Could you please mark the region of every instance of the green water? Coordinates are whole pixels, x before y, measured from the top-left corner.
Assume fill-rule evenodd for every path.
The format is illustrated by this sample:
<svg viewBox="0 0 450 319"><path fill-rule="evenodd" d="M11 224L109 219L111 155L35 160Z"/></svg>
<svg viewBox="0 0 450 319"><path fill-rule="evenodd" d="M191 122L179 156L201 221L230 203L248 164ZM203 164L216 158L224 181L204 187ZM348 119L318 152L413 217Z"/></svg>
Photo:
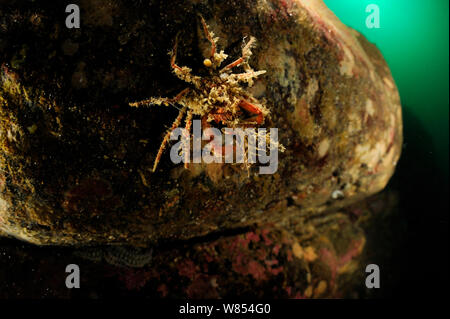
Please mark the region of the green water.
<svg viewBox="0 0 450 319"><path fill-rule="evenodd" d="M415 117L431 137L432 145L428 145L428 151L435 159L442 172L448 177L449 147L449 6L449 0L324 0L328 7L347 25L357 30L363 34L380 49L389 65L400 92L403 108ZM365 10L368 4L377 4L380 11L380 28L369 29L366 25L366 18L369 14ZM405 135L405 142L415 143L410 140Z"/></svg>

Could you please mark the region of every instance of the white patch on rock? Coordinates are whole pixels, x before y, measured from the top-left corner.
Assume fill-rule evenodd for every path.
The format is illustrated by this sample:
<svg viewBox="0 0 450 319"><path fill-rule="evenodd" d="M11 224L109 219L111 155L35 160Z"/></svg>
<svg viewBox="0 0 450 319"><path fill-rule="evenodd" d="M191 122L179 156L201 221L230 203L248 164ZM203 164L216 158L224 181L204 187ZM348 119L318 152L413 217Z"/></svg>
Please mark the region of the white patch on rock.
<svg viewBox="0 0 450 319"><path fill-rule="evenodd" d="M328 151L330 146L330 142L328 138L327 138L323 140L322 140L319 145L318 148L318 152L319 158L320 158L324 157L327 153Z"/></svg>
<svg viewBox="0 0 450 319"><path fill-rule="evenodd" d="M394 84L393 83L389 78L385 77L384 76L383 80L386 85L386 87L387 85L389 89L393 89L394 88Z"/></svg>
<svg viewBox="0 0 450 319"><path fill-rule="evenodd" d="M342 46L344 53L344 58L340 63L340 74L352 77L353 75L353 69L355 65L355 61L354 57L349 48L344 45Z"/></svg>
<svg viewBox="0 0 450 319"><path fill-rule="evenodd" d="M373 105L373 101L370 99L369 98L366 102L366 111L369 116L373 116L375 114L375 110Z"/></svg>
<svg viewBox="0 0 450 319"><path fill-rule="evenodd" d="M312 78L309 84L308 85L306 92L308 100L309 101L311 101L317 91L319 87L318 86L318 81L316 78Z"/></svg>
<svg viewBox="0 0 450 319"><path fill-rule="evenodd" d="M344 198L344 193L340 190L336 190L332 192L331 197L334 199L340 199Z"/></svg>

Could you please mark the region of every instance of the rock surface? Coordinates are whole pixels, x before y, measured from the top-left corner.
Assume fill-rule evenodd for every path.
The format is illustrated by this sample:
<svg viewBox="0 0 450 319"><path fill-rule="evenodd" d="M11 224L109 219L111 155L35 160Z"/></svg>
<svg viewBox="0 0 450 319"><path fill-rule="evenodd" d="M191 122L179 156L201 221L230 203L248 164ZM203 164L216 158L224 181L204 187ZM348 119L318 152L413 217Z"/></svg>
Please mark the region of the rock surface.
<svg viewBox="0 0 450 319"><path fill-rule="evenodd" d="M330 212L380 191L391 177L400 154L402 139L401 107L397 90L388 67L378 50L361 35L345 26L319 1L282 0L234 1L146 1L97 0L81 1L82 25L80 29L67 29L64 24L64 6L20 1L0 5L0 232L36 244L82 245L87 244L118 244L147 245L173 240L185 240L230 229L240 229L254 225L297 224L300 228L305 219L326 218ZM172 96L185 87L171 72L167 52L172 49L176 34L180 32L178 51L179 64L191 67L197 75L205 71L202 65L205 43L196 14L200 14L220 39L218 45L233 57L238 58L243 37L255 36L259 42L249 63L255 70L266 70L251 89L254 96L265 101L272 114L266 124L279 128L280 141L287 149L280 155L278 173L271 175L251 175L235 165L209 164L191 165L189 169L171 163L166 152L156 173L150 171L164 132L177 115L177 109L161 107L133 109L127 103L153 96ZM273 227L270 240L293 246L290 237ZM264 228L249 236L262 240ZM358 236L350 236L355 240L364 240Z"/></svg>

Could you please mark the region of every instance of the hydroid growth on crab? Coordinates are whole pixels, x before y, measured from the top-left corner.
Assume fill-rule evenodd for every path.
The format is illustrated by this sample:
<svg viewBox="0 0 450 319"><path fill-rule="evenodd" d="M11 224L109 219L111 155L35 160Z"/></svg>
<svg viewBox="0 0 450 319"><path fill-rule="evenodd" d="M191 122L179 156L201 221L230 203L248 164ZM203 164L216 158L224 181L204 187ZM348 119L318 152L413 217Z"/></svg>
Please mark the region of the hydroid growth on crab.
<svg viewBox="0 0 450 319"><path fill-rule="evenodd" d="M178 37L176 37L170 60L172 70L177 77L190 85L172 98L158 97L153 97L138 102L130 103L130 106L136 107L156 105L174 106L178 103L181 107L178 115L165 135L159 149L153 167L154 173L170 139L171 133L180 126L184 117L187 133L191 130L193 116L200 116L203 128L212 127L212 122L222 127L235 128L246 128L262 125L269 114L269 110L248 92L242 84L252 87L254 79L267 72L264 70L256 71L251 68L249 61L252 54L252 50L257 40L253 37L243 46L241 56L220 69L221 63L229 57L223 50L217 53L217 45L218 37L214 37L214 33L210 30L204 19L200 16L201 23L206 37L211 45L210 57L203 60L203 65L209 69L209 76L203 77L192 74L192 69L185 66L180 67L176 63ZM231 73L235 67L242 67L245 72L237 73ZM283 147L277 143L277 147L283 152Z"/></svg>

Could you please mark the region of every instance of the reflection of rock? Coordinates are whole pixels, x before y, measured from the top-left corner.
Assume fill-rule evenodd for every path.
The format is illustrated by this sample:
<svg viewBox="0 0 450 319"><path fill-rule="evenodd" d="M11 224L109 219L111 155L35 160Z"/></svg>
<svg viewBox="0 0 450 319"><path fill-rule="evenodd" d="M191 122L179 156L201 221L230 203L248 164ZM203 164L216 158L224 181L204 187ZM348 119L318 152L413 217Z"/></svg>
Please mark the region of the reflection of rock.
<svg viewBox="0 0 450 319"><path fill-rule="evenodd" d="M104 247L82 248L75 252L76 255L90 260L99 262L103 260L113 265L123 267L143 267L151 263L152 257L152 249L135 247L129 246L106 246Z"/></svg>
<svg viewBox="0 0 450 319"><path fill-rule="evenodd" d="M123 246L108 246L76 248L38 247L30 245L16 245L9 247L6 240L0 242L0 281L5 289L0 290L0 298L17 294L24 297L93 297L123 296L197 298L254 297L279 298L364 297L371 293L364 286L365 265L376 262L383 270L384 286L393 284L386 280L392 266L385 262L393 253L396 245L389 239L393 236L403 236L398 227L390 222L397 206L396 192L385 191L349 207L315 217L301 216L296 223L281 226L270 224L222 235L210 235L189 241L162 244L152 249ZM82 289L68 291L61 283L61 277L53 275L70 263L74 263L80 266L82 273ZM32 290L29 283L35 283Z"/></svg>
<svg viewBox="0 0 450 319"><path fill-rule="evenodd" d="M102 6L106 1L98 0L89 4L89 21L79 30L67 30L56 17L53 5L40 4L39 28L29 20L34 11L27 6L13 5L3 10L0 86L0 182L0 230L36 244L95 244L114 243L144 245L162 240L183 240L233 228L284 221L295 224L302 218L319 218L332 208L343 206L376 192L385 186L395 167L402 141L400 104L396 88L386 64L378 51L360 35L344 26L318 1L267 1L213 2L202 5L197 1L170 2L160 1L138 2L133 8L125 1L114 1L114 5ZM157 107L150 109L130 109L128 102L151 96L170 96L184 86L170 71L166 52L172 48L174 37L180 29L179 63L193 66L195 74L203 74L201 52L207 47L195 17L200 11L221 40L220 46L234 57L238 57L243 37L253 35L259 40L250 64L256 69L268 70L252 90L257 99L265 99L273 117L265 125L279 127L281 142L288 149L280 158L278 174L247 177L247 172L226 164L221 171L200 165L187 171L170 163L167 153L163 157L157 173L149 172L163 133L176 114L176 109ZM63 43L78 43L78 50L63 50ZM20 63L11 64L19 55Z"/></svg>

